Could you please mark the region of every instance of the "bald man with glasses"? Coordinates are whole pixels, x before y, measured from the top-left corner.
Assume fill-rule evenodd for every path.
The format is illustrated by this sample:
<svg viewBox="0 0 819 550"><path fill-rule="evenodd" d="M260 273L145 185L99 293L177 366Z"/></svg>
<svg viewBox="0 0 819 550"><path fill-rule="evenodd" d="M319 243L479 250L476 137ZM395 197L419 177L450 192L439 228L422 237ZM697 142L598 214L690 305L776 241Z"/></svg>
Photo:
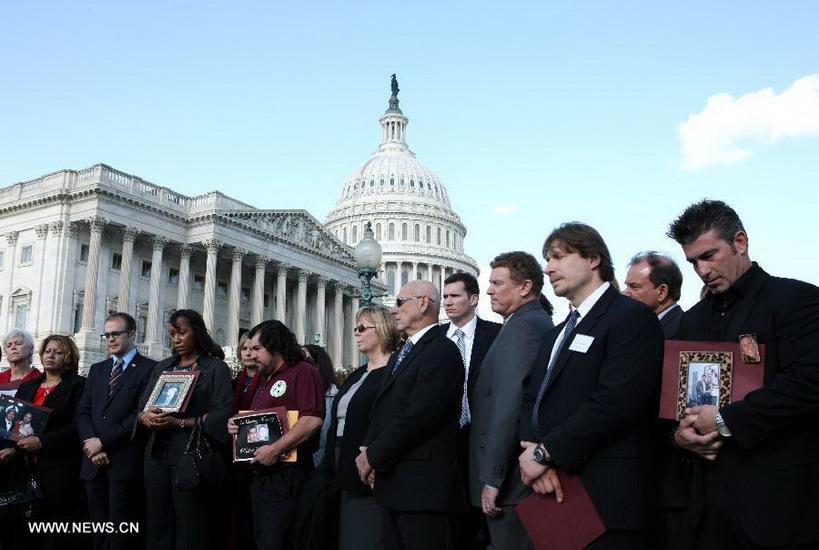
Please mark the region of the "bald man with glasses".
<svg viewBox="0 0 819 550"><path fill-rule="evenodd" d="M392 549L444 549L452 547L452 517L462 510L464 495L459 481L456 457L456 445L462 401L464 370L460 352L437 321L441 300L439 291L428 281L413 281L402 288L391 311L399 329L407 335L406 343L390 357L384 379L371 411L371 422L362 451L356 461L361 478L373 484L375 500L384 508L383 546Z"/></svg>

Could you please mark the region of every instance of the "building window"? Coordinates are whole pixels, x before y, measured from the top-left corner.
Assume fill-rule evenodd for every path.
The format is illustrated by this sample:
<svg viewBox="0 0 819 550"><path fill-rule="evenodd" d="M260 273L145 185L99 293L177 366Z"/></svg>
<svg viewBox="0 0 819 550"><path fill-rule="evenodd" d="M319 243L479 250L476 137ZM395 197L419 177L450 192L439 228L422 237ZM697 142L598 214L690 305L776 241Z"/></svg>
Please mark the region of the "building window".
<svg viewBox="0 0 819 550"><path fill-rule="evenodd" d="M394 295L396 294L395 289L395 270L389 269L387 275L387 282L389 289L389 294Z"/></svg>
<svg viewBox="0 0 819 550"><path fill-rule="evenodd" d="M147 322L147 317L143 316L140 316L136 318L137 324L136 342L140 343L144 342L145 338Z"/></svg>
<svg viewBox="0 0 819 550"><path fill-rule="evenodd" d="M14 324L15 328L20 329L25 329L26 321L27 317L28 309L27 305L21 304L16 307L15 312L15 317Z"/></svg>
<svg viewBox="0 0 819 550"><path fill-rule="evenodd" d="M80 331L82 324L82 318L84 306L83 304L79 304L75 307L74 314L74 328L73 332L76 333Z"/></svg>
<svg viewBox="0 0 819 550"><path fill-rule="evenodd" d="M192 286L193 290L200 291L204 291L205 283L205 279L204 275L194 274Z"/></svg>
<svg viewBox="0 0 819 550"><path fill-rule="evenodd" d="M4 266L4 257L5 253L4 251L0 251L0 270L2 270Z"/></svg>
<svg viewBox="0 0 819 550"><path fill-rule="evenodd" d="M427 226L426 229L426 241L427 243L431 243L432 239L431 234L431 226Z"/></svg>
<svg viewBox="0 0 819 550"><path fill-rule="evenodd" d="M408 240L408 232L407 223L402 223L402 240L404 241Z"/></svg>
<svg viewBox="0 0 819 550"><path fill-rule="evenodd" d="M116 271L120 271L121 269L122 259L122 255L118 253L114 253L112 254L111 265L111 269Z"/></svg>
<svg viewBox="0 0 819 550"><path fill-rule="evenodd" d="M437 244L440 245L442 244L442 231L440 227L438 227L437 230Z"/></svg>
<svg viewBox="0 0 819 550"><path fill-rule="evenodd" d="M414 229L414 241L419 243L420 239L420 226L419 224L415 224Z"/></svg>
<svg viewBox="0 0 819 550"><path fill-rule="evenodd" d="M243 303L249 303L250 301L250 289L247 287L242 287L241 290L240 297L240 301Z"/></svg>
<svg viewBox="0 0 819 550"><path fill-rule="evenodd" d="M376 234L375 238L380 241L381 240L382 232L382 224L377 222L376 227ZM0 269L2 269L2 259L0 256Z"/></svg>
<svg viewBox="0 0 819 550"><path fill-rule="evenodd" d="M409 274L408 270L402 270L401 277L401 282L402 286L408 284L409 280Z"/></svg>
<svg viewBox="0 0 819 550"><path fill-rule="evenodd" d="M150 279L151 275L152 266L152 262L143 260L140 274L142 278Z"/></svg>
<svg viewBox="0 0 819 550"><path fill-rule="evenodd" d="M393 240L395 239L395 227L394 223L389 223L388 228L388 240L392 241Z"/></svg>
<svg viewBox="0 0 819 550"><path fill-rule="evenodd" d="M179 284L179 270L170 266L168 274L168 283L175 286Z"/></svg>
<svg viewBox="0 0 819 550"><path fill-rule="evenodd" d="M446 247L449 248L450 244L450 232L448 229L446 232Z"/></svg>
<svg viewBox="0 0 819 550"><path fill-rule="evenodd" d="M342 239L344 244L347 244L347 229L345 226L342 230Z"/></svg>
<svg viewBox="0 0 819 550"><path fill-rule="evenodd" d="M82 262L86 262L88 261L89 253L89 245L87 244L81 244L80 249L79 261Z"/></svg>
<svg viewBox="0 0 819 550"><path fill-rule="evenodd" d="M20 259L20 265L27 265L32 263L33 257L33 245L26 245L21 248Z"/></svg>
<svg viewBox="0 0 819 550"><path fill-rule="evenodd" d="M354 225L352 228L352 242L357 244L358 240L358 227Z"/></svg>
<svg viewBox="0 0 819 550"><path fill-rule="evenodd" d="M216 292L217 297L226 298L228 294L228 286L226 282L222 281L217 281Z"/></svg>
<svg viewBox="0 0 819 550"><path fill-rule="evenodd" d="M268 308L269 306L269 296L271 296L267 293L265 293L263 297L263 306L264 308Z"/></svg>

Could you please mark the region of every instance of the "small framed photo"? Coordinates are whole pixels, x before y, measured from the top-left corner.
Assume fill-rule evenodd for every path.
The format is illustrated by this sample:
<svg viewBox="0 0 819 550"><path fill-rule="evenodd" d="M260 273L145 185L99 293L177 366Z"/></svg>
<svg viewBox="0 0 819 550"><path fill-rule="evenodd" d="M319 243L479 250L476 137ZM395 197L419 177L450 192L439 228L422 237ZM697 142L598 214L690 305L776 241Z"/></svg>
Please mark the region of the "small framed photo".
<svg viewBox="0 0 819 550"><path fill-rule="evenodd" d="M184 412L189 400L196 382L200 374L196 369L192 371L170 371L161 373L145 406L144 410L154 407L160 408L164 412Z"/></svg>
<svg viewBox="0 0 819 550"><path fill-rule="evenodd" d="M254 458L256 450L260 447L271 444L281 438L288 430L288 419L286 410L283 406L270 409L241 413L233 418L234 423L238 426L239 431L234 437L233 453L235 462L241 462L250 461Z"/></svg>
<svg viewBox="0 0 819 550"><path fill-rule="evenodd" d="M756 334L744 334L739 336L739 343L742 359L744 363L753 364L761 362L761 355Z"/></svg>
<svg viewBox="0 0 819 550"><path fill-rule="evenodd" d="M676 420L683 420L686 408L690 408L705 405L724 406L732 401L731 396L734 354L729 351L681 351L679 357L679 383Z"/></svg>
<svg viewBox="0 0 819 550"><path fill-rule="evenodd" d="M36 405L27 401L4 395L0 400L0 409L3 415L0 421L0 437L14 441L30 436L37 436L41 435L51 412L49 408Z"/></svg>

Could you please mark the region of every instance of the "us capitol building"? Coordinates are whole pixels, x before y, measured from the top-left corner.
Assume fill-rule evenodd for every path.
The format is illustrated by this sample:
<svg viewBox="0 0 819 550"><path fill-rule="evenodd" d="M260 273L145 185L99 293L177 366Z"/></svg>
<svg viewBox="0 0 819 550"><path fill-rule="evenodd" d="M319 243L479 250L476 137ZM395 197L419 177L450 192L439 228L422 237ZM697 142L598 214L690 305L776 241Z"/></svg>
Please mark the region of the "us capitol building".
<svg viewBox="0 0 819 550"><path fill-rule="evenodd" d="M440 288L445 277L459 270L477 274L477 263L462 252L465 228L450 206L447 191L437 176L414 157L404 140L408 120L398 107L397 84L394 78L389 108L381 118L382 142L369 161L349 176L324 226L305 210L261 210L216 191L189 197L100 163L81 170L62 170L0 189L0 335L15 327L27 329L38 341L52 333L73 335L80 350L83 369L106 356L99 337L107 314L126 310L138 320L138 351L156 359L171 355L165 322L175 309L191 308L201 312L216 341L233 357L238 336L263 319L280 319L293 330L300 342L325 344L337 368L359 362L352 332L360 287L358 271L352 252L369 221L384 251L381 279L374 281L374 290L385 294L384 303L394 303L395 290L413 278L430 280Z"/></svg>

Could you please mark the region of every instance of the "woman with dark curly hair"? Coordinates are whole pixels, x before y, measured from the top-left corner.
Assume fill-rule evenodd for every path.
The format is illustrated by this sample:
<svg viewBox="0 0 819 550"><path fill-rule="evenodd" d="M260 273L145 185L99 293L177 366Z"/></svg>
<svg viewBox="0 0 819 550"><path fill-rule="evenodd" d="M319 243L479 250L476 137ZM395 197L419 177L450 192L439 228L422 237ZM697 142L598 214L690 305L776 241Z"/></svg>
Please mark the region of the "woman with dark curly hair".
<svg viewBox="0 0 819 550"><path fill-rule="evenodd" d="M79 478L82 450L76 426L76 411L86 378L77 374L79 358L79 352L73 340L69 336L51 335L45 338L40 346L39 351L44 373L35 379L22 383L17 391L16 397L52 409L41 435L36 434L21 438L16 443L17 460L15 464L17 471L12 475L16 480L15 486L27 481L29 475L24 460L39 482L43 495L39 521L80 521L85 518L84 488ZM60 548L82 548L91 541L84 541L75 535L70 536L49 534L31 537L32 542L39 548L54 548L58 543ZM24 538L28 533L20 533Z"/></svg>
<svg viewBox="0 0 819 550"><path fill-rule="evenodd" d="M223 360L224 352L213 340L200 314L192 310L178 310L170 316L169 329L173 355L161 361L155 366L145 391L140 400L140 409L144 408L159 377L165 371L198 370L199 375L184 413L167 413L156 407L151 407L139 414L139 424L151 432L146 446L144 471L147 508L147 527L148 547L152 549L171 550L206 549L211 547L217 538L209 530L209 509L214 506L218 488L203 486L188 490L180 489L176 486L177 465L185 449L194 427L198 423L211 446L223 451L230 441L225 425L233 410L233 398L229 368Z"/></svg>

